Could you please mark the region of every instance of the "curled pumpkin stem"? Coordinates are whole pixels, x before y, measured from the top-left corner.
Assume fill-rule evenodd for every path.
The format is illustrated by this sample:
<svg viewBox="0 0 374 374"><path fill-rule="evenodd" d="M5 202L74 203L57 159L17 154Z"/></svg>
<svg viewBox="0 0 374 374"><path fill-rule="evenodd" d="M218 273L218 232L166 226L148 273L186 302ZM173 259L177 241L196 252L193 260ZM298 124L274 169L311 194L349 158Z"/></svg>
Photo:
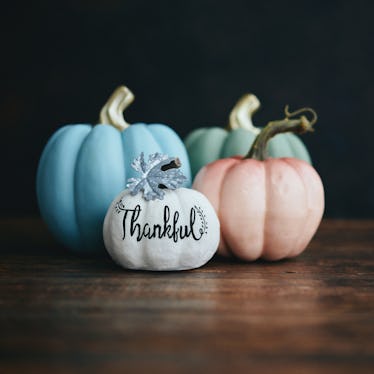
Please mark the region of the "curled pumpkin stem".
<svg viewBox="0 0 374 374"><path fill-rule="evenodd" d="M250 158L263 161L267 158L267 145L270 139L279 134L288 132L297 133L314 132L313 126L316 122L318 117L315 111L310 108L301 108L291 113L289 110L288 104L285 108L285 113L286 117L283 119L269 122L262 130L253 143L251 148L248 153L244 158ZM312 118L308 119L304 114L307 113L312 113Z"/></svg>
<svg viewBox="0 0 374 374"><path fill-rule="evenodd" d="M318 116L316 112L312 108L306 107L302 108L292 112L289 111L289 105L286 105L284 110L286 117L286 118L291 119L291 118L303 113L307 113L307 112L312 114L312 119L308 121L310 125L311 126L312 126L317 122L318 118ZM301 118L304 117L306 116L302 116Z"/></svg>
<svg viewBox="0 0 374 374"><path fill-rule="evenodd" d="M127 122L126 122L123 116L124 110L134 101L134 96L132 92L125 86L120 86L115 90L101 110L99 119L99 123L104 124L108 124L113 126L119 130L122 131L131 125Z"/></svg>
<svg viewBox="0 0 374 374"><path fill-rule="evenodd" d="M241 97L234 107L230 113L229 119L228 130L230 131L238 129L244 129L249 131L256 135L260 134L260 129L256 128L253 124L252 117L257 111L260 107L260 102L257 97L253 94L248 93Z"/></svg>

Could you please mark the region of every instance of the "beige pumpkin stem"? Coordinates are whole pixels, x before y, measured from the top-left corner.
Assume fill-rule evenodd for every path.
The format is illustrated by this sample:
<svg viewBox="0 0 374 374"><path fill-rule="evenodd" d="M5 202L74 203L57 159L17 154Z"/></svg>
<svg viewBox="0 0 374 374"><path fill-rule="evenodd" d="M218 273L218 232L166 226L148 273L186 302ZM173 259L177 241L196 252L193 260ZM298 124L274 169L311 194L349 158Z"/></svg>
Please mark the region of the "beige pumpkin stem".
<svg viewBox="0 0 374 374"><path fill-rule="evenodd" d="M125 86L120 86L115 90L101 110L99 119L99 123L104 124L109 124L115 127L119 130L122 131L131 125L126 122L123 116L124 110L134 101L134 96L132 92Z"/></svg>
<svg viewBox="0 0 374 374"><path fill-rule="evenodd" d="M252 118L253 114L260 108L260 102L257 97L253 94L248 93L241 97L232 110L230 114L229 119L228 130L243 129L250 131L256 135L258 135L261 130L257 128L253 125Z"/></svg>
<svg viewBox="0 0 374 374"><path fill-rule="evenodd" d="M313 126L317 121L317 114L312 108L302 108L290 113L288 104L285 108L285 113L286 117L284 119L270 122L264 127L253 143L251 148L248 153L244 158L246 159L250 158L262 161L266 160L267 156L267 146L270 139L278 134L289 132L301 134L306 132L310 132L314 131ZM310 120L305 116L305 113L309 113L313 116ZM292 118L298 115L301 116L298 118Z"/></svg>

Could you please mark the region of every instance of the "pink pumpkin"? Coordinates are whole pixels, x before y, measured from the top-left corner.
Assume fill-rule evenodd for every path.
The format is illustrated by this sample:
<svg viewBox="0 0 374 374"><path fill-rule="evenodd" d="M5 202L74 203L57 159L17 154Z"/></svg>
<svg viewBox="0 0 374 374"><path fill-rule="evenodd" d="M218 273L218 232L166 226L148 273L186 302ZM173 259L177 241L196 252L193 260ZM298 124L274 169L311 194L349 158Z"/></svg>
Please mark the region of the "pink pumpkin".
<svg viewBox="0 0 374 374"><path fill-rule="evenodd" d="M193 187L207 196L218 214L221 225L221 237L218 252L223 255L234 255L244 260L251 261L261 258L268 260L278 260L299 255L306 247L317 230L324 211L324 190L320 177L313 167L304 161L292 158L266 159L266 143L276 134L289 131L301 133L307 131L312 131L312 126L316 121L316 114L310 122L304 115L297 119L290 118L302 111L289 113L286 107L286 119L269 123L257 137L249 153L244 159L237 157L218 160L204 167L196 176Z"/></svg>

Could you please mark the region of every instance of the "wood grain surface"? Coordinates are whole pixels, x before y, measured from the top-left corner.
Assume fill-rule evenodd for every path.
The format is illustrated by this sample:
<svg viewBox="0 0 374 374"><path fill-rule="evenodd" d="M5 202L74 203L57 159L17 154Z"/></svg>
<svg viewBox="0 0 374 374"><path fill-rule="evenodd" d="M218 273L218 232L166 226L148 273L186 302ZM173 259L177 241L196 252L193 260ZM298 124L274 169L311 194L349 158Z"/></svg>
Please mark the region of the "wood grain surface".
<svg viewBox="0 0 374 374"><path fill-rule="evenodd" d="M325 220L306 252L296 259L272 263L258 261L250 264L216 258L202 268L191 271L163 273L127 271L117 267L108 257L82 258L68 253L55 242L39 219L3 219L0 223L1 242L0 257L0 373L45 373L102 373L212 373L374 373L374 221L339 221Z"/></svg>

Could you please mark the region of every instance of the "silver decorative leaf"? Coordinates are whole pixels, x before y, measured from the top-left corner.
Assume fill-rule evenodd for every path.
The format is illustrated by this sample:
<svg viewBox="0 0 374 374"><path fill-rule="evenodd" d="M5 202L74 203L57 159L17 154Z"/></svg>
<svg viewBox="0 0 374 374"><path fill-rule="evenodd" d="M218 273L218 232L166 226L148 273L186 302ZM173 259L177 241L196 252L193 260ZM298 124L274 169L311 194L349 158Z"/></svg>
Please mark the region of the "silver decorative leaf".
<svg viewBox="0 0 374 374"><path fill-rule="evenodd" d="M138 178L132 178L128 179L126 187L130 189L132 195L135 195L141 191L143 191L143 196L146 200L163 199L165 194L164 188L172 189L173 190L178 188L182 185L186 178L178 168L170 168L166 170L162 170L163 167L175 161L175 158L158 153L151 154L148 158L148 162L145 162L144 157L144 153L142 152L139 157L135 158L131 165L140 175Z"/></svg>

